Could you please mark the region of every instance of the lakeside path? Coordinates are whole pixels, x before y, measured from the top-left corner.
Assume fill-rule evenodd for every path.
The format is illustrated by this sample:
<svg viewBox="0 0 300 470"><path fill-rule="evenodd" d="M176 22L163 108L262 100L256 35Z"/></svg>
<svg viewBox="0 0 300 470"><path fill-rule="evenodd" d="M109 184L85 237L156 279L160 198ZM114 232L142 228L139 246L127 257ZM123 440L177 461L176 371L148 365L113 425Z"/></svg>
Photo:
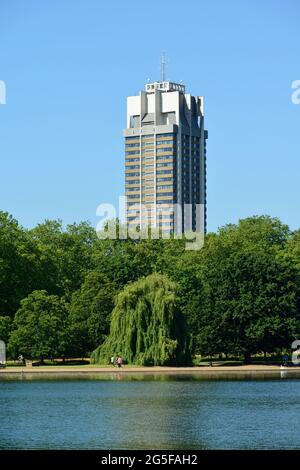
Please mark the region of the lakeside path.
<svg viewBox="0 0 300 470"><path fill-rule="evenodd" d="M51 375L62 375L75 376L89 374L95 375L108 374L181 374L218 375L232 373L257 373L296 372L300 373L300 367L294 366L282 368L276 365L261 365L252 364L248 365L231 366L227 365L202 366L188 367L143 367L123 366L122 368L110 367L86 366L41 366L35 367L29 366L25 367L19 366L5 368L0 370L0 376L29 375L40 376Z"/></svg>

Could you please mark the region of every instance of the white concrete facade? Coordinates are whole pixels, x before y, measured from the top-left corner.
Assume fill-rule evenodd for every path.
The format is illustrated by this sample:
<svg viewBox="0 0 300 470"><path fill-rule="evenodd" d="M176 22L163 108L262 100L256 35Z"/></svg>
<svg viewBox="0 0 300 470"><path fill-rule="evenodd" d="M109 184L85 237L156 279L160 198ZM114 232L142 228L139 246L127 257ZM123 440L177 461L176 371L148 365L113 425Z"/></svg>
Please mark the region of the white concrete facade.
<svg viewBox="0 0 300 470"><path fill-rule="evenodd" d="M183 208L186 203L191 205L191 220L189 220L188 210L180 210L180 220L176 220L176 226L185 231L188 224L191 224L193 230L206 231L206 145L207 133L204 129L204 100L202 96L195 96L185 93L185 85L168 82L155 82L146 84L146 91L141 91L139 95L127 97L127 127L124 131L125 143L125 182L126 194L130 205L150 202L155 206L163 201L169 201L173 204L180 204ZM201 220L196 222L196 205L202 205ZM157 208L151 221L151 225L156 226L157 222ZM144 220L141 210L139 214L141 226ZM132 173L137 176L134 184ZM173 219L173 230L177 231ZM160 183L162 179L166 180L164 185Z"/></svg>

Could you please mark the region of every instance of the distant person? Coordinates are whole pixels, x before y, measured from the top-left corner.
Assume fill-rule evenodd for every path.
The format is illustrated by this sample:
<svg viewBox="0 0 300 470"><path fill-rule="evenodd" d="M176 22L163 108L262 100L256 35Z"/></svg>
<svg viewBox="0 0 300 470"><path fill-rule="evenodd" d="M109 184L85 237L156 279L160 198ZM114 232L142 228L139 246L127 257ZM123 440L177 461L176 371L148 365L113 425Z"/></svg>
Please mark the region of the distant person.
<svg viewBox="0 0 300 470"><path fill-rule="evenodd" d="M119 355L117 359L117 364L119 368L122 367L122 361L123 363L122 356Z"/></svg>
<svg viewBox="0 0 300 470"><path fill-rule="evenodd" d="M115 364L115 360L114 356L111 356L110 361L111 366L114 366Z"/></svg>
<svg viewBox="0 0 300 470"><path fill-rule="evenodd" d="M18 357L18 361L22 363L25 367L26 364L26 361L23 355L21 353Z"/></svg>
<svg viewBox="0 0 300 470"><path fill-rule="evenodd" d="M288 365L288 361L289 359L288 355L285 354L282 359L283 359L283 365L286 366Z"/></svg>

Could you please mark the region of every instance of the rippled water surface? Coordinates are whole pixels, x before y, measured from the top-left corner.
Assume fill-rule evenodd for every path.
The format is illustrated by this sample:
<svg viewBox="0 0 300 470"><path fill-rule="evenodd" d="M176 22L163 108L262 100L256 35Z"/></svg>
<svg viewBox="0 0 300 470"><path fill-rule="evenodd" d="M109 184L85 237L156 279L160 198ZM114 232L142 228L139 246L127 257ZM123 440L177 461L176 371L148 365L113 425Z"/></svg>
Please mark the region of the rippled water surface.
<svg viewBox="0 0 300 470"><path fill-rule="evenodd" d="M300 449L298 428L300 420L300 379L290 379L287 375L270 379L255 376L221 379L189 375L179 376L121 375L87 376L81 378L5 379L0 379L0 449L235 449Z"/></svg>

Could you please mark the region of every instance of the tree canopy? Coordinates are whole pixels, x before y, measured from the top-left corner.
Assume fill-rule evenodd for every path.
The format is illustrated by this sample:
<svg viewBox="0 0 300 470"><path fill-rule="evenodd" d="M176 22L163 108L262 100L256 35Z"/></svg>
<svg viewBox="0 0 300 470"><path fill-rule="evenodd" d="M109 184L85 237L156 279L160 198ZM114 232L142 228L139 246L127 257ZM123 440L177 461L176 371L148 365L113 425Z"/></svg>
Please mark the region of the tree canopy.
<svg viewBox="0 0 300 470"><path fill-rule="evenodd" d="M242 220L238 226L228 226L221 229L218 235L209 237L203 250L199 255L201 259L198 268L199 279L202 287L199 302L199 351L206 353L222 353L244 354L246 361L251 354L258 352L271 352L290 344L299 332L299 271L292 259L286 252L285 247L289 235L288 228L275 219L259 217Z"/></svg>
<svg viewBox="0 0 300 470"><path fill-rule="evenodd" d="M106 276L96 270L88 273L80 289L74 293L71 301L70 308L69 322L72 348L72 353L75 357L80 356L84 357L89 354L100 344L104 341L109 332L110 318L114 305L115 286Z"/></svg>
<svg viewBox="0 0 300 470"><path fill-rule="evenodd" d="M158 274L152 274L126 287L119 293L112 315L110 333L104 344L94 351L92 357L97 362L106 362L111 355L121 355L129 362L144 365L187 365L190 359L189 350L189 339L186 333L185 320L177 307L177 300L176 296L177 286L165 276Z"/></svg>
<svg viewBox="0 0 300 470"><path fill-rule="evenodd" d="M0 212L0 338L9 343L9 353L21 352L32 357L63 355L71 357L83 357L95 350L94 358L107 361L111 353L122 353L127 360L142 363L184 363L190 354L210 355L214 354L243 355L247 361L252 354L277 352L289 348L292 341L300 335L300 230L293 232L278 219L267 216L254 216L220 228L217 232L206 235L204 247L198 251L186 251L185 240L167 239L144 240L118 239L99 239L94 228L87 222L64 226L60 220L48 220L29 230L25 229L8 213ZM161 343L150 342L153 332ZM178 323L182 326L179 334L177 328ZM133 325L139 325L138 332Z"/></svg>
<svg viewBox="0 0 300 470"><path fill-rule="evenodd" d="M33 291L29 296L21 301L21 305L15 316L14 325L15 328L11 334L9 344L9 348L15 356L21 353L28 357L38 357L42 360L46 357L60 357L65 355L68 350L68 343L69 339L67 317L67 307L64 301L53 295L48 295L46 291Z"/></svg>

